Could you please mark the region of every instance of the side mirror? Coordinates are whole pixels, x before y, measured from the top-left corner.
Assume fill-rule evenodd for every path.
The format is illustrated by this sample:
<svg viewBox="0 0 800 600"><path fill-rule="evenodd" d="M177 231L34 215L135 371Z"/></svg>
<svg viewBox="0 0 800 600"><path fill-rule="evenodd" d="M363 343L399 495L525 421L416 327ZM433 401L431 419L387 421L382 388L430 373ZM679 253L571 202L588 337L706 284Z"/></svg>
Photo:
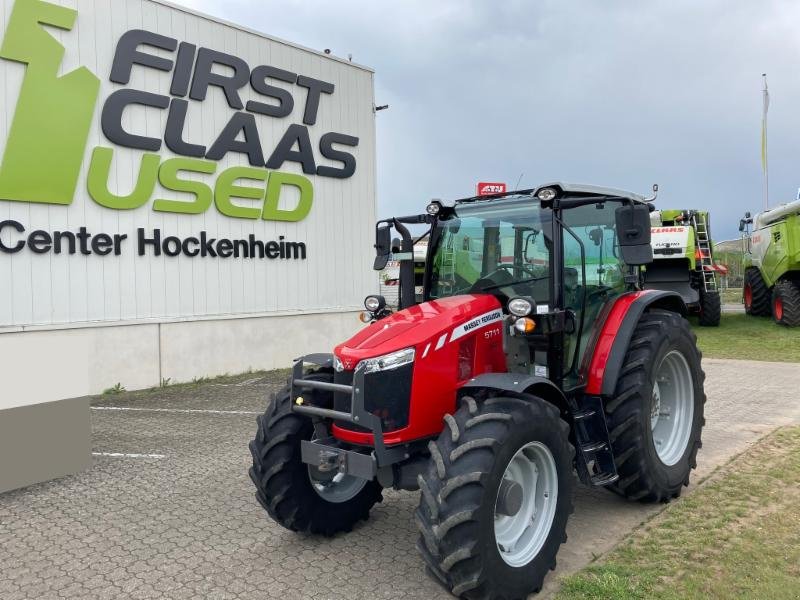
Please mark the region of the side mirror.
<svg viewBox="0 0 800 600"><path fill-rule="evenodd" d="M745 213L745 218L747 219L751 218L751 214L749 211Z"/></svg>
<svg viewBox="0 0 800 600"><path fill-rule="evenodd" d="M379 223L376 227L376 244L375 242L376 255L373 266L373 270L382 270L387 266L391 251L391 227L385 223Z"/></svg>
<svg viewBox="0 0 800 600"><path fill-rule="evenodd" d="M651 243L651 230L649 210L648 205L636 203L623 206L616 209L615 214L617 237L623 260L627 265L643 265L651 263L653 259Z"/></svg>
<svg viewBox="0 0 800 600"><path fill-rule="evenodd" d="M744 232L745 230L745 220L743 219L741 219L739 225L739 230L740 232Z"/></svg>

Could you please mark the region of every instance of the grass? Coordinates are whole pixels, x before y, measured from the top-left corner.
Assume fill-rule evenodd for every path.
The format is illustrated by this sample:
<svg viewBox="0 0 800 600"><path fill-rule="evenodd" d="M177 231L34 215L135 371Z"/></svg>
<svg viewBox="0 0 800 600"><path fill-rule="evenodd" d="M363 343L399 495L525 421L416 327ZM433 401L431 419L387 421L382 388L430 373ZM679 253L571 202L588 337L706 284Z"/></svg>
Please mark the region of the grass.
<svg viewBox="0 0 800 600"><path fill-rule="evenodd" d="M744 314L723 313L720 327L693 327L698 339L698 345L702 351L704 357L782 362L800 362L800 328L792 329L777 325L769 318L748 316ZM692 323L696 325L696 318L691 318Z"/></svg>
<svg viewBox="0 0 800 600"><path fill-rule="evenodd" d="M598 563L564 579L556 600L597 600L609 598L624 600L654 599L668 600L714 598L724 600L745 598L786 600L800 597L800 426L776 431L716 472L706 483L689 495L669 505L659 514L641 527Z"/></svg>
<svg viewBox="0 0 800 600"><path fill-rule="evenodd" d="M743 304L742 288L728 288L721 290L721 297L723 304Z"/></svg>

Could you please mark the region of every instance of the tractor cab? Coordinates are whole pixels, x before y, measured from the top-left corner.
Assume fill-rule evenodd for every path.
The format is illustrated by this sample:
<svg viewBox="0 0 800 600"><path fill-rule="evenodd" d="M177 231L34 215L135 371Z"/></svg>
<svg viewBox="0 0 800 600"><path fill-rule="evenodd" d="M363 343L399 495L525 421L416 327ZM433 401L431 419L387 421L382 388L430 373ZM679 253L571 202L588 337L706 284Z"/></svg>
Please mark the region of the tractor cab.
<svg viewBox="0 0 800 600"><path fill-rule="evenodd" d="M407 237L406 223L427 223L431 228L421 237L429 237L422 301L433 302L456 296L489 294L496 298L511 322L506 337L507 371L547 377L571 390L585 381L580 367L590 338L597 333L598 316L603 306L639 284L637 266L653 260L649 248L649 208L641 196L618 190L554 183L540 188L458 200L451 206L431 202L426 214L379 222L376 267L382 266L386 239L391 225ZM410 286L402 284L409 279L410 265L402 270L409 253L395 253L401 259L400 308L413 305ZM393 243L395 250L413 243L404 238Z"/></svg>

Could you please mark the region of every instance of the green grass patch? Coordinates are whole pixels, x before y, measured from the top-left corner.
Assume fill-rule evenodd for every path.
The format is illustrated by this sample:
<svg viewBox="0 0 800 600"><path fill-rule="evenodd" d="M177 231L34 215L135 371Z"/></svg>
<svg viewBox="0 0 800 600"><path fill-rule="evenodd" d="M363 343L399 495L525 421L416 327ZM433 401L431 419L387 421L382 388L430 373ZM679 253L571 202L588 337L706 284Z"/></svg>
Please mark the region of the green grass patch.
<svg viewBox="0 0 800 600"><path fill-rule="evenodd" d="M666 600L711 598L722 599L758 598L782 600L800 598L800 436L800 426L777 431L729 463L691 494L669 505L659 514L634 532L613 551L597 563L563 580L557 600L588 600L613 598L625 600L662 599Z"/></svg>
<svg viewBox="0 0 800 600"><path fill-rule="evenodd" d="M743 305L743 293L742 288L728 288L720 291L721 299L723 304L738 304Z"/></svg>
<svg viewBox="0 0 800 600"><path fill-rule="evenodd" d="M775 324L770 318L749 316L742 313L738 314L724 313L719 327L693 327L698 339L698 345L702 351L704 357L782 362L800 362L800 328L791 329ZM691 318L692 325L697 325L697 318Z"/></svg>

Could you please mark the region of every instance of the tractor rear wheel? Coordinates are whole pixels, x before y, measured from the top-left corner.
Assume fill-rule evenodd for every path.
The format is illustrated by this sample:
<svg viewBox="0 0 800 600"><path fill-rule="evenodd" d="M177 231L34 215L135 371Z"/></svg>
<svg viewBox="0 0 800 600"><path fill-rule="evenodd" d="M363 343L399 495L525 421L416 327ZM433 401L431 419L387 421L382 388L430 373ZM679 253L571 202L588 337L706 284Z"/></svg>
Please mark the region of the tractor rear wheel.
<svg viewBox="0 0 800 600"><path fill-rule="evenodd" d="M253 460L249 475L256 487L256 498L272 519L282 526L292 531L330 536L340 532L349 532L358 521L367 519L373 504L382 501L382 489L377 481L369 481L336 472L325 473L301 461L301 441L313 439L314 427L310 419L292 412L290 393L288 386L273 397L265 413L257 418L258 427L255 439L249 445ZM331 373L315 372L305 378L329 382L334 379Z"/></svg>
<svg viewBox="0 0 800 600"><path fill-rule="evenodd" d="M701 431L705 421L703 416L705 399L703 386L704 374L701 368L701 354L696 345L696 337L683 317L673 312L654 310L644 314L635 328L617 383L615 396L604 406L619 479L611 489L633 500L648 501L667 501L680 495L682 486L688 485L691 470L696 467L696 456L701 444Z"/></svg>
<svg viewBox="0 0 800 600"><path fill-rule="evenodd" d="M715 291L708 291L700 290L700 300L699 323L702 326L719 326L721 318L721 300L719 292Z"/></svg>
<svg viewBox="0 0 800 600"><path fill-rule="evenodd" d="M743 296L746 314L757 316L770 316L770 295L769 290L761 275L760 270L756 267L748 267L745 272L744 281Z"/></svg>
<svg viewBox="0 0 800 600"><path fill-rule="evenodd" d="M772 312L773 320L778 324L790 327L800 326L800 286L794 282L789 280L784 280L777 282L773 289L772 302Z"/></svg>
<svg viewBox="0 0 800 600"><path fill-rule="evenodd" d="M474 599L517 599L539 590L548 571L555 568L557 550L566 539L566 523L572 508L574 449L569 441L569 428L556 407L537 397L527 395L525 399L498 397L479 403L467 396L457 413L445 417L446 426L436 441L430 443L431 460L427 472L419 476L421 499L416 518L421 535L417 545L429 571L455 596Z"/></svg>

